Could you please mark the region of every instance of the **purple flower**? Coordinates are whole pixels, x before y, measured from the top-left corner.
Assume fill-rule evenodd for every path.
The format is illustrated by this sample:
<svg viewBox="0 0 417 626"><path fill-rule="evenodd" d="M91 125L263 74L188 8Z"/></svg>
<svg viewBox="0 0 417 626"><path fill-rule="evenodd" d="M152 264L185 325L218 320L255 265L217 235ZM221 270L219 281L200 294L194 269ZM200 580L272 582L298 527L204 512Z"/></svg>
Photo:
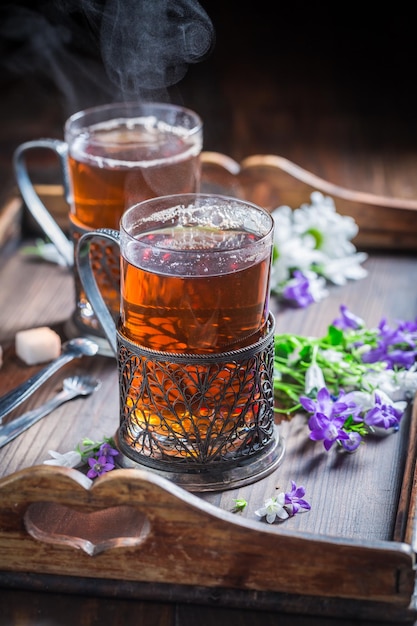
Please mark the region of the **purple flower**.
<svg viewBox="0 0 417 626"><path fill-rule="evenodd" d="M98 452L98 456L102 456L106 457L109 461L111 461L111 457L119 455L118 454L118 450L114 448L107 442L104 442L100 447Z"/></svg>
<svg viewBox="0 0 417 626"><path fill-rule="evenodd" d="M114 465L113 460L109 461L106 456L100 456L97 458L91 456L88 460L88 464L90 468L87 473L87 477L93 479L105 473L114 469Z"/></svg>
<svg viewBox="0 0 417 626"><path fill-rule="evenodd" d="M297 487L295 482L291 480L291 485L292 487L290 492L286 492L285 495L284 505L289 515L294 515L299 512L300 509L308 510L312 509L310 505L304 498L305 493L305 489L303 486Z"/></svg>
<svg viewBox="0 0 417 626"><path fill-rule="evenodd" d="M344 416L330 417L322 413L315 413L309 420L308 425L310 429L310 438L314 441L323 440L323 444L327 452L336 441L341 442L349 439L349 435L342 429L345 422Z"/></svg>
<svg viewBox="0 0 417 626"><path fill-rule="evenodd" d="M304 308L315 302L310 289L310 284L308 278L303 275L299 270L295 270L292 278L282 292L285 299L293 302L298 306Z"/></svg>
<svg viewBox="0 0 417 626"><path fill-rule="evenodd" d="M403 415L403 412L390 403L384 403L380 395L375 391L375 406L366 413L364 421L369 427L378 427L386 429L392 428L397 429L399 428L399 423Z"/></svg>
<svg viewBox="0 0 417 626"><path fill-rule="evenodd" d="M407 351L399 349L390 349L391 345L383 339L380 340L377 347L366 352L361 356L364 363L387 362L387 369L394 369L395 367L399 367L403 369L409 369L414 364L416 357L416 352L412 350Z"/></svg>
<svg viewBox="0 0 417 626"><path fill-rule="evenodd" d="M377 346L362 355L362 359L364 363L373 363L381 361L386 362L388 370L397 367L408 369L413 365L416 359L417 326L416 322L399 322L397 328L391 328L384 317L378 325L378 333Z"/></svg>
<svg viewBox="0 0 417 626"><path fill-rule="evenodd" d="M414 363L416 359L416 350L393 349L388 352L383 360L386 360L388 363L388 369L393 369L399 367L403 369L409 369Z"/></svg>
<svg viewBox="0 0 417 626"><path fill-rule="evenodd" d="M354 402L348 402L340 401L344 394L342 392L338 399L334 400L333 399L327 387L322 387L317 394L317 399L315 400L305 396L300 396L300 402L304 409L309 413L322 413L330 419L336 416L340 416L344 419L358 410Z"/></svg>
<svg viewBox="0 0 417 626"><path fill-rule="evenodd" d="M363 328L365 324L363 320L359 317L354 314L348 309L346 305L341 305L340 307L341 317L334 320L332 325L339 328L343 330L352 329L357 330Z"/></svg>
<svg viewBox="0 0 417 626"><path fill-rule="evenodd" d="M310 505L304 498L305 492L305 488L301 486L297 487L295 482L291 480L291 490L285 494L281 492L269 498L265 501L263 506L255 511L255 514L260 517L266 517L266 521L272 525L278 517L278 521L283 521L293 516L302 510L307 511L311 509Z"/></svg>
<svg viewBox="0 0 417 626"><path fill-rule="evenodd" d="M349 431L347 434L349 438L340 440L341 446L348 452L354 452L358 448L362 441L362 435L355 431Z"/></svg>
<svg viewBox="0 0 417 626"><path fill-rule="evenodd" d="M300 397L300 403L306 411L312 414L309 420L308 425L310 429L310 439L317 441L322 440L326 450L329 450L335 442L339 443L347 450L352 451L358 447L360 442L358 435L345 430L345 423L349 418L353 422L357 419L361 411L361 406L346 396L343 391L340 394L339 398L333 399L328 389L324 387L319 390L316 401L304 396Z"/></svg>

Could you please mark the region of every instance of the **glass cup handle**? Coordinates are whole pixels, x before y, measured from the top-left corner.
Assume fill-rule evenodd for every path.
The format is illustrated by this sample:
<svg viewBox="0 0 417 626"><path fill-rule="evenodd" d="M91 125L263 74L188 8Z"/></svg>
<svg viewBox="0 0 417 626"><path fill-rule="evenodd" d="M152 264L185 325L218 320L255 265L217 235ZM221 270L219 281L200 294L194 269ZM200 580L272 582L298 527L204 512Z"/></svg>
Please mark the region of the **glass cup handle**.
<svg viewBox="0 0 417 626"><path fill-rule="evenodd" d="M28 150L35 149L44 148L53 150L59 156L63 173L65 197L68 202L70 197L67 166L67 159L68 147L66 143L60 140L48 139L42 139L23 143L14 151L13 163L15 175L20 192L28 209L51 242L55 245L59 253L64 259L67 266L72 267L74 264L74 258L73 245L61 229L42 202L35 190L29 175L25 160L25 155Z"/></svg>
<svg viewBox="0 0 417 626"><path fill-rule="evenodd" d="M108 240L116 244L120 247L120 236L119 231L110 229L103 228L83 234L80 238L76 250L76 262L79 276L87 298L104 332L116 357L117 353L116 325L112 315L103 298L98 286L91 263L90 252L90 246L94 239Z"/></svg>

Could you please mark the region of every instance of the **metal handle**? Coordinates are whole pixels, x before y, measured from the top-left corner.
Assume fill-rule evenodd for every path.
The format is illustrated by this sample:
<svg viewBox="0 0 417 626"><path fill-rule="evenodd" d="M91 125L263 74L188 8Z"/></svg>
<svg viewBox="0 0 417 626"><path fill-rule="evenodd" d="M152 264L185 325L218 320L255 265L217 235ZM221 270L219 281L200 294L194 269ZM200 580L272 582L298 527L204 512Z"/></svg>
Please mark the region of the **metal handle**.
<svg viewBox="0 0 417 626"><path fill-rule="evenodd" d="M41 406L24 414L18 418L0 428L0 448L10 442L60 405L78 395L78 391L71 391L63 390Z"/></svg>
<svg viewBox="0 0 417 626"><path fill-rule="evenodd" d="M97 230L86 233L79 239L76 252L76 262L79 276L88 300L108 340L113 352L117 357L116 325L109 309L106 304L98 287L96 279L92 268L90 256L90 246L94 239L107 239L120 246L120 235L118 231L110 229L97 229Z"/></svg>
<svg viewBox="0 0 417 626"><path fill-rule="evenodd" d="M28 209L36 221L56 248L68 267L72 267L74 263L73 245L66 236L40 199L36 192L29 176L25 160L25 155L28 150L35 149L44 148L53 150L59 156L61 164L64 182L65 198L69 201L70 194L68 181L67 160L68 147L66 143L60 140L48 139L42 139L40 140L32 141L21 144L14 152L13 162L15 174L18 186L22 196Z"/></svg>
<svg viewBox="0 0 417 626"><path fill-rule="evenodd" d="M22 403L40 387L49 377L51 375L57 371L65 364L73 359L78 355L71 353L66 353L64 352L47 366L23 383L0 398L0 425L5 416L20 405Z"/></svg>

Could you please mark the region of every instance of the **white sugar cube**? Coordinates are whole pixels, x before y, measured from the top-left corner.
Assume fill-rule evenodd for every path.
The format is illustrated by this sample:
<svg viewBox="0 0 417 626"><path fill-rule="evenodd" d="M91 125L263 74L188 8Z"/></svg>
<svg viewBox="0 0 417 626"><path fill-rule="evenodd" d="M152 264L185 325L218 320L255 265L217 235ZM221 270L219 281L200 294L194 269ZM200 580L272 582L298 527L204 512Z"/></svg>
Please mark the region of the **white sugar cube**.
<svg viewBox="0 0 417 626"><path fill-rule="evenodd" d="M15 338L15 348L17 356L29 365L33 365L50 361L58 357L61 352L61 340L59 335L54 331L47 327L39 327L17 332Z"/></svg>

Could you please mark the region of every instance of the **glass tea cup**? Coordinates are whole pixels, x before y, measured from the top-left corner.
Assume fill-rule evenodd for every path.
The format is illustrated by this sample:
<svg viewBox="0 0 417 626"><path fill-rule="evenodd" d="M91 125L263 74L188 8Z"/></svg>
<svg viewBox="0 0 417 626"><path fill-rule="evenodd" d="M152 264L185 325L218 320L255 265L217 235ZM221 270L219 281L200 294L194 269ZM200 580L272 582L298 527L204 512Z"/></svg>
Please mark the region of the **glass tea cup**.
<svg viewBox="0 0 417 626"><path fill-rule="evenodd" d="M74 261L74 250L81 234L99 228L117 229L124 210L134 203L161 195L199 191L201 179L202 121L194 111L171 103L113 103L95 107L75 113L65 123L64 140L44 139L27 142L17 148L14 159L17 182L28 208L48 237L56 246L68 265L74 267L75 291L75 310L68 327L69 334L90 334L101 337L102 332L81 285ZM68 240L39 198L29 176L26 160L27 151L41 148L51 149L58 154L63 172L64 190L69 207L69 228L71 241ZM111 245L96 258L102 292L116 319L119 307L119 275L118 252Z"/></svg>
<svg viewBox="0 0 417 626"><path fill-rule="evenodd" d="M274 221L267 211L243 200L211 194L176 194L149 200L132 206L122 215L119 232L101 228L81 236L77 252L78 271L88 298L117 358L119 375L120 424L116 437L121 466L150 468L172 478L190 490L210 490L245 484L273 471L282 458L283 448L274 425L273 382L274 319L269 310L270 275ZM120 246L120 315L116 323L101 294L91 256L91 245L107 246L110 242Z"/></svg>

